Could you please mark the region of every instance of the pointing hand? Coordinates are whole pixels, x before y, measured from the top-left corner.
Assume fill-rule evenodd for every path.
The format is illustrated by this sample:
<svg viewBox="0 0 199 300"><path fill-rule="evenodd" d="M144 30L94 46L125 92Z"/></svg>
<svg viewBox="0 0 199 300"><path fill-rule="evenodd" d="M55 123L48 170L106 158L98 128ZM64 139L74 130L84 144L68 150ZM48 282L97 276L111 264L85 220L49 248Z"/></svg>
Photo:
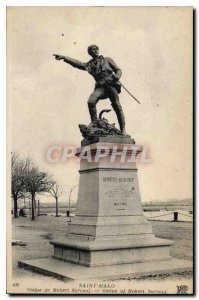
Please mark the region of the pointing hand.
<svg viewBox="0 0 199 300"><path fill-rule="evenodd" d="M54 55L56 60L61 60L65 58L63 55L53 54L53 57Z"/></svg>

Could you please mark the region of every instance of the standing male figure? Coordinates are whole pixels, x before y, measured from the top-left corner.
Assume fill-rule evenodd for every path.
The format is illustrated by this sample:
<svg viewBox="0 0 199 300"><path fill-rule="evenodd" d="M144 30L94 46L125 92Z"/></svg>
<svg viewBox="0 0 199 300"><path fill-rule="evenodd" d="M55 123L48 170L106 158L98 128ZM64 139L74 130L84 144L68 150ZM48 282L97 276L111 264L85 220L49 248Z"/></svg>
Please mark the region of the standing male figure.
<svg viewBox="0 0 199 300"><path fill-rule="evenodd" d="M97 120L97 113L96 106L99 100L109 98L112 106L117 116L118 121L122 135L126 135L125 126L125 119L123 111L120 103L118 94L121 92L121 85L117 82L120 78L122 74L121 70L115 63L111 58L99 55L99 50L98 46L94 45L90 45L88 48L88 54L93 58L86 63L81 62L75 59L61 55L54 54L56 60L62 60L67 63L79 69L84 70L91 74L94 78L96 82L94 92L90 96L88 100L88 105L91 121Z"/></svg>

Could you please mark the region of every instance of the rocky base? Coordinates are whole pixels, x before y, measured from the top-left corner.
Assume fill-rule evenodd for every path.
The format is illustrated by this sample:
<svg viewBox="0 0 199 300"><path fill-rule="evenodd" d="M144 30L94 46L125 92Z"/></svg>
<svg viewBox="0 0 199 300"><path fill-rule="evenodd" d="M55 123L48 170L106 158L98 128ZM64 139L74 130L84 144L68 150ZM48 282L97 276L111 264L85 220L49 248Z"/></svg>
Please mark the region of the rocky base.
<svg viewBox="0 0 199 300"><path fill-rule="evenodd" d="M79 124L80 131L83 137L89 140L91 140L96 137L103 136L121 136L130 138L130 136L128 135L124 135L120 130L115 127L115 124L109 124L109 123L106 119L102 118L104 119L97 119L93 121L88 125Z"/></svg>
<svg viewBox="0 0 199 300"><path fill-rule="evenodd" d="M127 134L123 134L120 130L115 127L115 124L109 124L107 120L105 119L96 119L96 120L92 122L88 125L79 124L80 131L81 133L84 138L82 142L81 141L81 146L83 146L99 142L100 138L103 141L108 141L114 143L114 142L135 144L135 142L131 137L131 136Z"/></svg>

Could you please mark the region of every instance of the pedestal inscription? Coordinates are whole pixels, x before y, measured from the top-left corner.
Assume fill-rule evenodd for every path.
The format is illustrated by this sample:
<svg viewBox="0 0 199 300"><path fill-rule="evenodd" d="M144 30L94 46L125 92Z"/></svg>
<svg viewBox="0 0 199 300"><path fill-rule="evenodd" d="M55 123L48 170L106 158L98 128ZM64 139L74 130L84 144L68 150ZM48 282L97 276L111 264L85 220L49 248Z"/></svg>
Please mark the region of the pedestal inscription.
<svg viewBox="0 0 199 300"><path fill-rule="evenodd" d="M102 182L100 182L101 190L100 189L101 194L104 199L104 208L107 212L111 210L111 214L119 214L119 212L124 212L129 214L132 210L136 200L134 199L136 196L136 192L138 188L136 184L135 176L137 176L137 174L134 175L135 172L132 171L132 173L131 177L123 177L119 176L111 177L103 176L103 178L101 174L101 178Z"/></svg>

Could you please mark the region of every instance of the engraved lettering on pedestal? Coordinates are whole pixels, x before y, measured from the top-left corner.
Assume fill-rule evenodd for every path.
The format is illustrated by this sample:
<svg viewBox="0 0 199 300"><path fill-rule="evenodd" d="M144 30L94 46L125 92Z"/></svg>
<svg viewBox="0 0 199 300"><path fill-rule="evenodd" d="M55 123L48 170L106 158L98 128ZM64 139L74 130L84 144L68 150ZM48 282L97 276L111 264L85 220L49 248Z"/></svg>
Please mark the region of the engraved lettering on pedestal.
<svg viewBox="0 0 199 300"><path fill-rule="evenodd" d="M118 207L117 208L117 210L125 210L125 208L121 208L127 206L127 203L125 202L117 202L113 204L115 205L114 206Z"/></svg>
<svg viewBox="0 0 199 300"><path fill-rule="evenodd" d="M104 194L110 199L115 201L112 204L114 208L118 211L124 211L128 209L128 203L125 201L133 197L135 187L132 187L131 183L133 183L134 179L133 177L104 177L102 178L104 185L105 190ZM122 198L124 201L120 202Z"/></svg>

